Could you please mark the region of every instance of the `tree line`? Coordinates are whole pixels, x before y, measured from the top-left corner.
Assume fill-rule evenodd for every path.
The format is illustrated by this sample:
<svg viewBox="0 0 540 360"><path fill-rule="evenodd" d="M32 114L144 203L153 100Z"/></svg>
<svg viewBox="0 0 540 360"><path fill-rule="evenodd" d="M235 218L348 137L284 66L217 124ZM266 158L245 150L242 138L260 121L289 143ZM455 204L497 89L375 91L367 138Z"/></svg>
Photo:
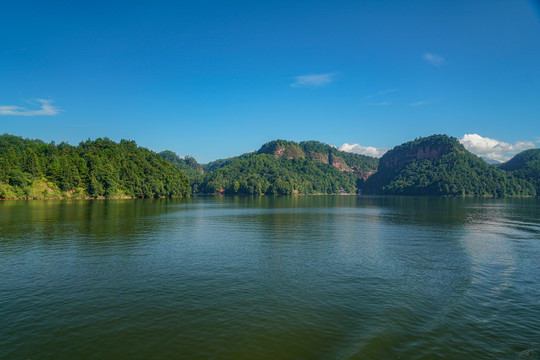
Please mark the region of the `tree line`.
<svg viewBox="0 0 540 360"><path fill-rule="evenodd" d="M181 170L163 159L154 152L138 146L134 141L121 140L119 144L107 138L85 141L76 146L65 143L56 144L4 134L0 138L0 198L28 198L32 199L47 198L77 198L82 197L99 198L136 197L140 198L186 196L190 194L189 180Z"/></svg>
<svg viewBox="0 0 540 360"><path fill-rule="evenodd" d="M490 165L464 148L457 139L444 135L436 135L425 138L419 138L396 147L379 159L340 151L334 147L315 141L296 142L277 140L264 144L258 151L227 159L222 159L206 164L199 164L192 156L180 157L168 150L158 154L138 146L134 141L122 140L118 143L106 138L85 141L76 146L65 143L56 144L4 134L0 138L0 199L78 198L161 197L187 196L191 193L258 194L333 194L350 193L451 196L537 196L540 192L540 149L526 150L500 166ZM421 158L416 155L429 148L438 150L436 158Z"/></svg>

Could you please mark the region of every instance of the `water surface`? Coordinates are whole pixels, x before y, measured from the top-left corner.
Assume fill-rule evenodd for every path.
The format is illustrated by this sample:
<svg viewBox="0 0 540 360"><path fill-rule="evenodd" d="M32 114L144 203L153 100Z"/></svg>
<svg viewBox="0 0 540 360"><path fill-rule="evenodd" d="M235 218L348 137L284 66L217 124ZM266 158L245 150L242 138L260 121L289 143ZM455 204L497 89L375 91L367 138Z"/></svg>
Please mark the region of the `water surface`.
<svg viewBox="0 0 540 360"><path fill-rule="evenodd" d="M167 200L57 201L0 201L0 359L431 359L540 359L540 201L536 199L476 199L340 196L262 197L201 197Z"/></svg>

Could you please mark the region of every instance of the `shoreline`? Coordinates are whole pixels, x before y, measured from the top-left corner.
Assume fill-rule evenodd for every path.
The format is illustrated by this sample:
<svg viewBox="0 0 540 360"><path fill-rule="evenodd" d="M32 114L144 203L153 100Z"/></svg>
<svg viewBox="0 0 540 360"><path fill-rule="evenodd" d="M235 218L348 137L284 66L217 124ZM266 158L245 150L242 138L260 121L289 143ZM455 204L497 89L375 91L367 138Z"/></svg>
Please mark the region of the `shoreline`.
<svg viewBox="0 0 540 360"><path fill-rule="evenodd" d="M191 196L183 196L161 197L139 197L121 196L116 197L58 197L36 198L0 198L0 201L29 201L52 200L119 200L140 199L165 199L188 198Z"/></svg>
<svg viewBox="0 0 540 360"><path fill-rule="evenodd" d="M229 196L238 196L242 197L255 196L259 197L264 196L294 197L301 196L374 196L411 197L434 198L465 198L469 199L473 198L482 199L532 199L530 198L540 199L540 196L514 196L498 197L486 195L484 196L459 196L437 195L420 195L388 194L355 194L349 193L327 194L317 193L319 194L292 194L288 195L282 194L229 194L211 193L207 194L201 193L184 196L176 196L168 197L164 196L158 197L132 197L128 196L106 197L57 197L35 198L0 198L0 201L31 201L54 200L126 200L139 199L143 200L152 199L171 199L190 198L193 196L216 196L220 197Z"/></svg>

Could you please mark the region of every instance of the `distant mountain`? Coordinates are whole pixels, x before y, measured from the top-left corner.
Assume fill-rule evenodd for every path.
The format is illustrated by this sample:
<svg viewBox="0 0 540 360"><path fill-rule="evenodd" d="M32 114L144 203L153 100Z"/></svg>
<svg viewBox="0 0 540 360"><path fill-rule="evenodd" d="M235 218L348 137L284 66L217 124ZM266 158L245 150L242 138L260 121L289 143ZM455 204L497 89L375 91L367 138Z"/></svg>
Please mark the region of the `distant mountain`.
<svg viewBox="0 0 540 360"><path fill-rule="evenodd" d="M193 191L205 193L254 194L322 194L356 193L361 182L376 171L378 160L371 157L343 152L329 145L315 141L307 141L299 143L283 140L276 140L265 144L256 152L244 154L238 157L215 161L203 167L209 172L192 181Z"/></svg>
<svg viewBox="0 0 540 360"><path fill-rule="evenodd" d="M485 157L481 157L481 159L483 159L487 163L491 165L498 165L503 164L499 161L494 159L490 159Z"/></svg>
<svg viewBox="0 0 540 360"><path fill-rule="evenodd" d="M380 159L378 171L365 182L363 189L364 193L387 194L422 195L455 196L536 196L536 188L531 182L523 178L519 178L503 170L490 165L475 155L466 150L460 142L455 138L444 135L434 135L425 138L421 138L408 142L396 147L388 152Z"/></svg>

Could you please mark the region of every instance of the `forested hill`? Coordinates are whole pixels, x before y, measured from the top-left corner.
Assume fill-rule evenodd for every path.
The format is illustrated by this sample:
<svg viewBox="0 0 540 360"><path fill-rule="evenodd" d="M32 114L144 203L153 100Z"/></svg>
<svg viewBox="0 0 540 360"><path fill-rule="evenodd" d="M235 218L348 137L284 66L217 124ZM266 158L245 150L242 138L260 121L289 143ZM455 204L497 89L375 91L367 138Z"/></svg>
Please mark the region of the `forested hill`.
<svg viewBox="0 0 540 360"><path fill-rule="evenodd" d="M76 146L63 143L57 145L53 142L48 144L40 140L32 140L5 134L0 137L0 199L23 198L37 199L44 198L72 198L89 197L93 198L138 197L168 197L189 195L190 187L188 179L181 170L147 149L138 147L134 141L122 140L119 144L106 138L83 142Z"/></svg>
<svg viewBox="0 0 540 360"><path fill-rule="evenodd" d="M263 145L257 152L243 154L238 157L215 161L203 167L209 172L192 180L194 192L207 193L252 194L323 194L356 193L360 184L376 170L378 162L376 158L339 151L334 147L315 141L308 141L299 143L282 140L276 140Z"/></svg>
<svg viewBox="0 0 540 360"><path fill-rule="evenodd" d="M180 157L168 150L158 154L138 146L133 141L123 140L118 143L106 138L85 141L76 146L65 143L56 144L4 134L0 138L0 199L162 197L187 196L192 193L261 194L331 194L350 193L455 196L537 196L540 192L540 149L526 150L505 163L497 166L491 165L465 149L458 139L444 135L435 135L404 143L387 152L381 159L343 152L332 146L316 141L297 142L277 140L264 144L258 151L201 165L192 157Z"/></svg>
<svg viewBox="0 0 540 360"><path fill-rule="evenodd" d="M176 153L166 150L159 153L159 156L165 160L178 167L185 173L188 178L192 178L204 173L202 165L197 162L196 159L190 156L180 157Z"/></svg>
<svg viewBox="0 0 540 360"><path fill-rule="evenodd" d="M387 152L379 161L379 170L366 181L363 187L363 193L386 194L421 195L456 196L493 196L497 197L512 196L535 196L537 192L535 184L525 176L516 176L493 165L489 165L483 160L466 150L460 142L455 138L444 135L435 135L425 138L421 138L402 144Z"/></svg>
<svg viewBox="0 0 540 360"><path fill-rule="evenodd" d="M498 167L506 171L510 171L515 177L527 180L535 185L537 197L540 193L540 149L531 149L522 152L513 157L512 159Z"/></svg>
<svg viewBox="0 0 540 360"><path fill-rule="evenodd" d="M259 154L269 154L279 158L294 159L303 158L331 165L341 171L352 172L363 178L367 178L377 169L378 163L378 158L341 151L334 147L317 141L304 141L299 143L283 140L276 140L265 144L258 151Z"/></svg>

